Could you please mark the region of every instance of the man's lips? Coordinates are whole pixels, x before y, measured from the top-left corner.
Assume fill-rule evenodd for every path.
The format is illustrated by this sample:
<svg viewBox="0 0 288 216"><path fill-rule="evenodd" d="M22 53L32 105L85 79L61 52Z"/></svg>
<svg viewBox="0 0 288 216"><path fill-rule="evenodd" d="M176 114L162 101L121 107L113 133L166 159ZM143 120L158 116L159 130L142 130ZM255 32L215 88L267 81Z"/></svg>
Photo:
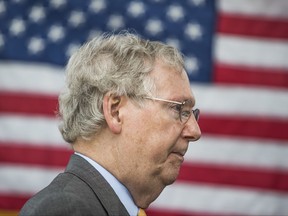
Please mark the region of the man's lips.
<svg viewBox="0 0 288 216"><path fill-rule="evenodd" d="M181 152L172 152L172 154L173 154L179 158L182 162L184 161L184 157L185 153Z"/></svg>
<svg viewBox="0 0 288 216"><path fill-rule="evenodd" d="M186 149L184 150L179 150L181 149L172 151L172 153L177 154L183 157L184 157L185 153L186 155L187 150Z"/></svg>

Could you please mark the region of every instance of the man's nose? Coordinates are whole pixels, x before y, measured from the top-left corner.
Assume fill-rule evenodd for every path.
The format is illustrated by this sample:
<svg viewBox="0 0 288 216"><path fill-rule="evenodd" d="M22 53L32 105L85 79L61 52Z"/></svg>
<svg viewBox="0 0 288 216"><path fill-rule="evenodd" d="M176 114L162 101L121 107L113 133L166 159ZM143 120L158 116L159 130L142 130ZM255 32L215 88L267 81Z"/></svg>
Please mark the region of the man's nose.
<svg viewBox="0 0 288 216"><path fill-rule="evenodd" d="M201 131L198 123L193 115L192 115L186 123L184 127L182 132L182 136L186 139L190 141L195 141L199 139L200 139L201 135Z"/></svg>

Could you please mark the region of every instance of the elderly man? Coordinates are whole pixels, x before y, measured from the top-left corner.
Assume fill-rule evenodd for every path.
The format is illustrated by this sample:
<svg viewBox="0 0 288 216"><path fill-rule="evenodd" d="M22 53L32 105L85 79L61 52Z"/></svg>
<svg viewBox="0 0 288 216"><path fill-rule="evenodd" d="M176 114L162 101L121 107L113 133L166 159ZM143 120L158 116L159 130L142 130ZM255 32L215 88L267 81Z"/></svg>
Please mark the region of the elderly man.
<svg viewBox="0 0 288 216"><path fill-rule="evenodd" d="M120 34L103 35L94 39L83 46L71 57L66 68L67 76L67 87L59 98L61 124L60 129L64 139L71 144L75 152L71 158L64 173L59 174L49 185L29 200L21 210L20 215L137 215L139 211L148 207L160 194L165 187L173 183L177 177L190 141L195 141L199 139L201 134L197 121L199 116L199 109L193 109L195 101L184 66L181 54L174 48L159 42L145 40L133 34L125 32Z"/></svg>

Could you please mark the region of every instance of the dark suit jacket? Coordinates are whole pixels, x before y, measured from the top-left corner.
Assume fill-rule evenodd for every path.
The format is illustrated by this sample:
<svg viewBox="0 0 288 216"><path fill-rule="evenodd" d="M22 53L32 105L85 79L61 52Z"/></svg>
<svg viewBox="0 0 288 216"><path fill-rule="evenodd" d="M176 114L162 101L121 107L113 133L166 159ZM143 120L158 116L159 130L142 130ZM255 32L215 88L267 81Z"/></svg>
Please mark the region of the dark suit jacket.
<svg viewBox="0 0 288 216"><path fill-rule="evenodd" d="M77 215L85 216L92 215L98 216L107 215L115 216L117 215L122 216L129 215L127 211L112 188L98 171L84 159L77 155L72 155L65 172L58 175L49 185L34 196L24 205L20 212L20 216L53 216L60 215L58 216L70 215L68 216Z"/></svg>

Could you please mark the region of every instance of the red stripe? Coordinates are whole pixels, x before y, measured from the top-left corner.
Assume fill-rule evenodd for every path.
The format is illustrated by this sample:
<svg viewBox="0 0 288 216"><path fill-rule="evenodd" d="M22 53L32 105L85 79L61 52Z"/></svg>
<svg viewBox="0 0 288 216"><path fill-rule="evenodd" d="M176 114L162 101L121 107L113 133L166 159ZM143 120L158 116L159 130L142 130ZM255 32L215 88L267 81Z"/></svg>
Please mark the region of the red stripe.
<svg viewBox="0 0 288 216"><path fill-rule="evenodd" d="M57 167L65 167L69 160L72 151L64 148L55 147L33 146L26 144L19 145L21 144L6 143L0 142L0 149L1 147L0 156L0 162L5 163L13 163L33 165L39 165Z"/></svg>
<svg viewBox="0 0 288 216"><path fill-rule="evenodd" d="M189 163L185 162L181 168L179 180L195 182L219 184L266 189L281 191L288 191L288 174L287 172L254 167L247 167L232 165L234 166L225 166L201 163ZM67 150L67 149L31 146L21 146L10 143L0 143L1 148L0 157L0 162L5 163L13 163L59 167L65 167L67 164L72 151Z"/></svg>
<svg viewBox="0 0 288 216"><path fill-rule="evenodd" d="M162 215L169 216L219 216L219 212L218 214L214 213L203 212L191 211L177 210L157 209L151 207L146 210L147 215L150 216L158 216ZM31 196L24 196L10 195L0 194L0 209L15 210L20 210L22 207L30 197ZM226 213L220 214L223 216L229 215L232 216L236 216L236 214ZM244 216L243 214L240 215Z"/></svg>
<svg viewBox="0 0 288 216"><path fill-rule="evenodd" d="M0 92L0 112L17 113L21 113L33 115L43 115L54 116L56 115L57 107L58 107L57 96L45 95L30 94L19 92L20 93L14 92Z"/></svg>
<svg viewBox="0 0 288 216"><path fill-rule="evenodd" d="M215 115L211 115L205 114L207 115L201 115L199 122L200 127L203 133L214 134L219 134L219 135L223 134L228 135L249 137L264 138L280 140L288 140L288 119L279 119L265 117L245 116L233 116L231 115L227 116Z"/></svg>
<svg viewBox="0 0 288 216"><path fill-rule="evenodd" d="M178 210L160 209L151 207L146 210L147 216L229 216L240 216L239 214L229 213L217 213L207 212L201 211L203 212L197 211L192 211L194 210L188 211L177 209ZM241 214L241 216L244 216L249 214ZM169 205L169 203L166 204ZM209 204L206 205L209 206ZM207 209L209 209L208 207Z"/></svg>
<svg viewBox="0 0 288 216"><path fill-rule="evenodd" d="M288 70L275 69L263 68L237 66L233 65L221 64L217 63L214 68L215 76L214 78L216 82L230 84L240 84L251 85L270 86L283 87L288 88Z"/></svg>
<svg viewBox="0 0 288 216"><path fill-rule="evenodd" d="M203 113L200 119L200 126L203 133L222 134L241 136L255 137L277 139L284 140L288 140L288 121L284 119L283 120L279 119L262 118L242 116L214 116ZM32 95L9 93L0 93L0 101L5 101L5 103L1 103L0 112L10 112L30 114L39 114L44 115L55 116L55 113L57 101L57 97L47 96ZM6 102L4 99L7 99L7 104ZM242 75L237 77L243 77Z"/></svg>
<svg viewBox="0 0 288 216"><path fill-rule="evenodd" d="M232 165L220 165L200 163L186 163L186 162L182 165L178 180L183 181L197 182L204 183L210 183L219 185L231 185L239 187L243 187L273 190L280 192L288 192L288 172L278 170L268 169L253 167L248 167Z"/></svg>
<svg viewBox="0 0 288 216"><path fill-rule="evenodd" d="M288 38L288 20L282 20L270 19L262 17L243 16L239 15L221 13L218 18L218 27L217 31L223 33L252 36L258 37L273 38L281 38L285 39Z"/></svg>
<svg viewBox="0 0 288 216"><path fill-rule="evenodd" d="M27 195L28 196L20 195L16 195L0 193L0 208L1 210L5 209L10 210L20 210L25 203L31 196Z"/></svg>
<svg viewBox="0 0 288 216"><path fill-rule="evenodd" d="M1 210L5 209L10 210L20 210L26 202L31 196L16 195L6 194L0 194L0 208ZM146 210L147 215L150 216L158 216L162 215L169 216L217 216L220 215L215 213L201 212L190 211L178 210L156 209L152 208L151 206L150 208ZM233 216L231 215L236 216L236 214L234 214L226 213L220 214L224 216L228 215ZM243 214L240 215L244 216Z"/></svg>

